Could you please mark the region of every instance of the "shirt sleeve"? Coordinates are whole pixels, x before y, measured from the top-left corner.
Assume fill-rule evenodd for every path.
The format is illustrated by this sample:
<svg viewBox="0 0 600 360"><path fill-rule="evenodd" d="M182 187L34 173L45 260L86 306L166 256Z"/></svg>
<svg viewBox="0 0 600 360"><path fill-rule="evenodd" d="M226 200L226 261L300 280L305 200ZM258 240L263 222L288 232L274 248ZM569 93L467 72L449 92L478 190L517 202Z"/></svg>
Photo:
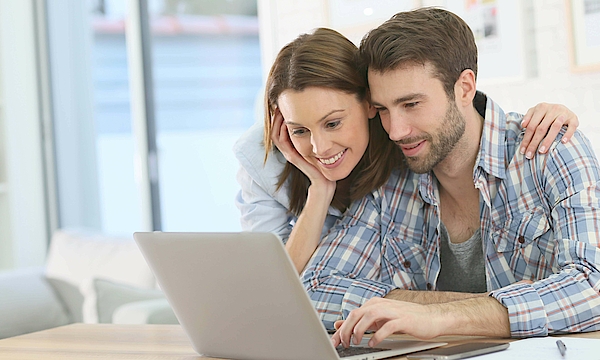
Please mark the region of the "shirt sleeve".
<svg viewBox="0 0 600 360"><path fill-rule="evenodd" d="M381 261L380 206L373 196L368 196L360 200L355 201L348 210L343 218L337 223L323 240L302 275L302 281L318 313L326 328L332 329L335 321L346 318L350 311L359 307L372 297L383 297L396 287L373 279L378 279L381 268Z"/></svg>
<svg viewBox="0 0 600 360"><path fill-rule="evenodd" d="M237 174L237 180L241 188L235 199L235 203L240 212L240 223L243 231L262 232L270 232L275 234L281 238L285 244L292 230L292 223L293 218L288 209L275 199L249 175L247 171L241 166Z"/></svg>
<svg viewBox="0 0 600 360"><path fill-rule="evenodd" d="M518 283L493 291L489 294L499 301L508 309L512 337L544 336L552 334L593 331L600 330L600 174L597 160L588 141L577 131L575 135L567 145L556 141L548 156L533 160L538 162L541 175L540 179L551 215L552 229L554 235L553 266L557 268L553 275L530 284Z"/></svg>

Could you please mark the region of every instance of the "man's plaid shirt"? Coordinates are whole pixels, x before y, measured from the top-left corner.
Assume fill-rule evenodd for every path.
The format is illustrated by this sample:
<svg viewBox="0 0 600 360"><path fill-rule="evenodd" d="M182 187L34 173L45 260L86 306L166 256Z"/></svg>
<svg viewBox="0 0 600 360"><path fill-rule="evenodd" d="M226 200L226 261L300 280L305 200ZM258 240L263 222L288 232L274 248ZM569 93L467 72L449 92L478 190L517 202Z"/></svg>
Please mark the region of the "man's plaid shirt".
<svg viewBox="0 0 600 360"><path fill-rule="evenodd" d="M554 333L594 331L600 330L600 172L598 162L587 139L578 131L566 145L557 139L547 153L529 160L518 152L523 133L520 124L522 116L514 113L505 114L499 106L488 98L485 103L485 117L479 153L473 173L474 186L480 191L481 232L483 241L487 287L490 294L508 308L512 337L541 336ZM333 322L346 317L348 313L374 296L383 297L393 289L435 290L440 267L440 213L436 181L432 172L420 175L407 170L397 170L383 187L353 204L323 240L302 276L303 283L327 328L333 328ZM522 280L534 281L530 285Z"/></svg>

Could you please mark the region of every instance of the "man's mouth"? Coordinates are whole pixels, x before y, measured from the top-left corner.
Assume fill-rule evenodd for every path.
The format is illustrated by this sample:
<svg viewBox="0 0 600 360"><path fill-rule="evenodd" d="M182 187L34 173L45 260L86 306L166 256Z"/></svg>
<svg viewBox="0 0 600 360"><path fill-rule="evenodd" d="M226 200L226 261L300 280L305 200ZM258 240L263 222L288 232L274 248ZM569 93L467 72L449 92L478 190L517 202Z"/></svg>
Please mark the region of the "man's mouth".
<svg viewBox="0 0 600 360"><path fill-rule="evenodd" d="M427 141L424 139L415 143L406 144L398 142L395 143L400 147L403 152L405 156L416 156L420 151L420 150L425 143Z"/></svg>
<svg viewBox="0 0 600 360"><path fill-rule="evenodd" d="M421 144L422 143L418 143L413 145L402 146L403 149L410 150L415 148Z"/></svg>
<svg viewBox="0 0 600 360"><path fill-rule="evenodd" d="M413 142L409 144L407 144L403 142L396 142L396 144L404 150L409 150L414 149L421 145L425 140L426 139L424 139L417 142Z"/></svg>

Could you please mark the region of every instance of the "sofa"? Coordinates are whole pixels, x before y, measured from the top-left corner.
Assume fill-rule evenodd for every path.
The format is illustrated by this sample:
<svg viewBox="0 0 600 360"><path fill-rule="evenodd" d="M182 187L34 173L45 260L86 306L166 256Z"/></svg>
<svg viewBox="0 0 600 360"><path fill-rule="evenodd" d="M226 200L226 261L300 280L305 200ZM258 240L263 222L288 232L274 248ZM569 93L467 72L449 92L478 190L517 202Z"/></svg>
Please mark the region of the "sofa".
<svg viewBox="0 0 600 360"><path fill-rule="evenodd" d="M132 238L111 237L86 230L59 230L53 234L44 267L21 269L0 272L0 339L77 322L91 323L158 324L178 324L177 319L162 292L156 282L152 273Z"/></svg>

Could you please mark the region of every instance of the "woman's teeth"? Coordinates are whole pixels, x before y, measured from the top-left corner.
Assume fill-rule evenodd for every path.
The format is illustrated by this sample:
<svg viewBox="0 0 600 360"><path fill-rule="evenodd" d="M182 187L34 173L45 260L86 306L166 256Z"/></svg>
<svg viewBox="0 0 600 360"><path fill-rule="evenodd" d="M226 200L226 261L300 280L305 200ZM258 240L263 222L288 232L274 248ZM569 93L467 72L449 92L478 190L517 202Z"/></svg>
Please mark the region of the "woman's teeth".
<svg viewBox="0 0 600 360"><path fill-rule="evenodd" d="M329 165L334 163L338 160L339 160L346 150L344 150L332 157L327 159L319 159L320 162L324 164Z"/></svg>

